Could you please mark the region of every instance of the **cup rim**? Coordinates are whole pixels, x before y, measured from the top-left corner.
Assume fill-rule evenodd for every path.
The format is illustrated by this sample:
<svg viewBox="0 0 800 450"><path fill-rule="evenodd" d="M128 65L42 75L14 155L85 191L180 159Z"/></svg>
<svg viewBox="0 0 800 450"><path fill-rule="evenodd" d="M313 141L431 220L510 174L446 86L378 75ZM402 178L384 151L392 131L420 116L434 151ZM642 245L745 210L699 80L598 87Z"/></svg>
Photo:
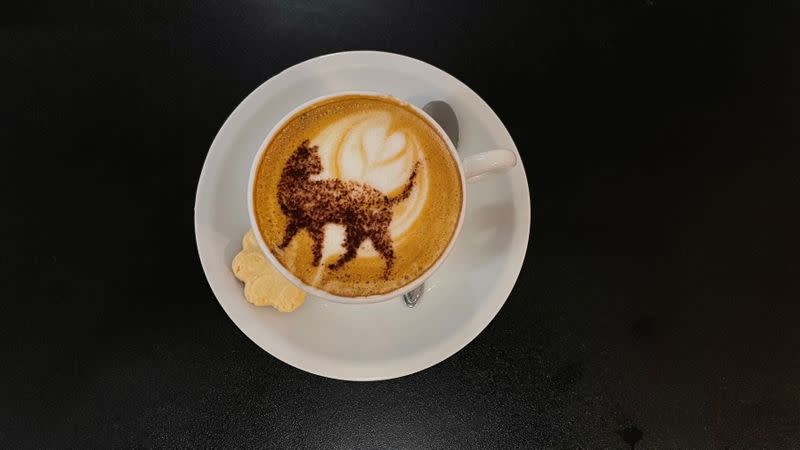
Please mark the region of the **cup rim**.
<svg viewBox="0 0 800 450"><path fill-rule="evenodd" d="M313 98L299 105L283 116L272 128L262 142L252 161L247 188L247 205L250 224L257 242L262 252L273 266L287 279L293 284L307 293L324 299L344 304L366 304L377 303L398 297L416 288L426 281L441 265L448 256L460 234L465 216L466 198L466 182L462 162L453 143L441 127L433 118L420 108L415 105L384 92L364 90L349 90L336 92ZM447 246L435 263L413 281L384 294L350 297L336 295L305 283L285 267L280 262L265 243L255 217L254 194L254 187L257 170L268 145L285 124L300 112L312 105L329 99L343 96L356 96L383 97L410 108L426 121L440 136L446 144L459 172L461 191L461 205L457 225Z"/></svg>

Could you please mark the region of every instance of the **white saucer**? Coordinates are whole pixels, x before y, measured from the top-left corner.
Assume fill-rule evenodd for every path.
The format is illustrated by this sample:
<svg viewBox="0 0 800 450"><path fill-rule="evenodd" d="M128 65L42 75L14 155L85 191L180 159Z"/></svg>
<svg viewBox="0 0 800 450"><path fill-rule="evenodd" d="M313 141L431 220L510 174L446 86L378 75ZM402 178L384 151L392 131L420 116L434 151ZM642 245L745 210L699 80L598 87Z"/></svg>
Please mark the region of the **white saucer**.
<svg viewBox="0 0 800 450"><path fill-rule="evenodd" d="M411 58L389 53L360 51L326 55L295 65L262 84L239 105L222 126L210 148L199 180L195 208L195 230L200 259L212 290L231 320L254 342L275 357L302 370L331 378L362 381L388 379L411 374L443 361L469 343L488 325L507 299L520 272L528 242L530 226L530 200L526 176L521 163L511 171L468 186L466 215L462 233L447 260L425 285L430 289L416 308L408 309L400 298L370 305L345 305L310 297L299 310L288 314L250 305L243 296L243 287L230 270L231 260L240 249L242 236L249 228L246 204L246 186L252 159L272 126L294 107L312 98L339 91L366 90L386 92L420 106L434 99L446 100L456 111L461 129L459 154L467 156L497 147L517 151L509 133L488 105L467 86L438 68Z"/></svg>

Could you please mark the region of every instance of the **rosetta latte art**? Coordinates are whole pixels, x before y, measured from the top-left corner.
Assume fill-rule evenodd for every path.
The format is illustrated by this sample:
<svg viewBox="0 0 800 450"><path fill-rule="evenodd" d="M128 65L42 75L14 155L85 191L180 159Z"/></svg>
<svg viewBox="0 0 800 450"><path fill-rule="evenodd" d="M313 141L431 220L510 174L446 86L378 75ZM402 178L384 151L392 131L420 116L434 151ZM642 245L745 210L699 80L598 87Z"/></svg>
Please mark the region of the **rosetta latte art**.
<svg viewBox="0 0 800 450"><path fill-rule="evenodd" d="M323 238L319 248L315 245L315 256L323 260L345 254L348 260L357 255L365 257L380 256L389 261L386 250L378 247L386 247L385 242L401 242L409 228L418 218L424 206L428 187L427 176L424 166L414 167L425 159L415 136L406 130L393 128L390 113L373 111L368 113L351 115L331 124L311 139L310 144L316 146L321 165L319 173L311 176L312 181L334 179L359 183L375 189L385 195L391 195L404 188L412 173L416 169L414 189L407 193L404 201L391 205L387 239L377 241L371 236L360 241L354 254L350 247L353 243L348 234L344 223L332 221L314 236Z"/></svg>
<svg viewBox="0 0 800 450"><path fill-rule="evenodd" d="M313 240L313 265L318 266L321 260L325 225L338 224L345 226L344 244L346 251L337 261L329 265L329 269L337 269L356 257L359 247L368 238L375 249L385 261L384 279L388 277L394 262L394 251L389 229L392 218L392 207L407 199L413 188L419 163L415 164L401 192L391 197L366 184L337 178L317 180L311 178L322 173L322 165L317 146L309 147L308 141L304 141L290 158L283 169L278 187L278 199L282 211L289 219L279 248L284 249L301 229L307 229Z"/></svg>

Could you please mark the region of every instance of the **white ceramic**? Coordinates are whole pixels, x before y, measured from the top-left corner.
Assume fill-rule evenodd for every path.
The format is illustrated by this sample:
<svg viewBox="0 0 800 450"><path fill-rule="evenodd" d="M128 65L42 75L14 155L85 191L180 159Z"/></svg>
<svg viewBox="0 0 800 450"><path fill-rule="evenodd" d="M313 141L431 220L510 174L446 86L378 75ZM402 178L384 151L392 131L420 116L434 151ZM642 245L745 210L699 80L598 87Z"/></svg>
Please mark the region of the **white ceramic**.
<svg viewBox="0 0 800 450"><path fill-rule="evenodd" d="M461 179L461 198L462 202L458 221L452 239L438 260L426 271L410 283L384 294L354 297L348 297L336 295L307 284L282 265L266 244L257 224L253 198L257 172L265 150L276 134L294 117L300 112L315 104L335 97L359 95L385 97L401 103L407 103L386 93L359 91L348 91L330 94L310 100L295 108L277 123L267 135L256 153L250 171L247 196L247 202L250 224L260 248L274 266L291 282L311 295L345 304L358 304L375 303L395 298L420 285L435 272L447 257L458 237L463 223L466 200L466 183L479 180L491 173L495 173L515 167L517 160L515 155L511 150L497 149L484 152L465 159L464 167L453 143L438 123L420 108L412 104L406 104L433 127L446 143L452 157L458 168Z"/></svg>
<svg viewBox="0 0 800 450"><path fill-rule="evenodd" d="M244 300L242 284L230 273L231 260L241 248L241 238L250 226L246 202L250 167L254 157L269 130L297 105L330 93L352 90L384 91L419 106L437 98L448 102L458 114L460 130L459 155L469 157L490 148L506 148L519 155L504 125L483 100L460 81L433 66L411 58L388 53L359 51L328 55L308 60L281 72L253 91L229 116L211 145L199 181L195 207L195 231L200 259L210 285L221 306L237 327L260 347L282 361L306 371L331 378L362 381L386 379L407 375L437 364L462 348L478 335L499 311L514 286L525 256L530 228L530 196L522 162L509 172L468 186L461 234L447 258L426 282L425 300L412 310L400 300L358 305L346 305L309 296L302 307L290 314L253 306Z"/></svg>

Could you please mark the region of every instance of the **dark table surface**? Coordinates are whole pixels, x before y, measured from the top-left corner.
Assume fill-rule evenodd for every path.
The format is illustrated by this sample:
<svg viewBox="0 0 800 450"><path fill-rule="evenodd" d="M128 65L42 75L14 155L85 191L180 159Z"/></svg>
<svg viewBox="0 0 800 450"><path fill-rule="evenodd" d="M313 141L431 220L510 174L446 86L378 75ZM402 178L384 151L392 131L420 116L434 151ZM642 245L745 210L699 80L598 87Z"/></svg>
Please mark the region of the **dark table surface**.
<svg viewBox="0 0 800 450"><path fill-rule="evenodd" d="M358 448L784 448L800 446L799 207L800 8L796 2L721 2L541 0L519 7L462 2L332 1L300 2L21 2L0 11L0 122L2 207L0 339L0 447L216 446L343 449ZM388 50L421 59L452 73L480 94L505 122L523 157L533 193L532 243L516 288L495 320L464 350L433 368L401 379L372 383L333 381L299 371L273 358L247 339L224 314L205 281L193 239L193 206L196 183L210 142L229 113L255 87L288 66L321 54L352 49Z"/></svg>

